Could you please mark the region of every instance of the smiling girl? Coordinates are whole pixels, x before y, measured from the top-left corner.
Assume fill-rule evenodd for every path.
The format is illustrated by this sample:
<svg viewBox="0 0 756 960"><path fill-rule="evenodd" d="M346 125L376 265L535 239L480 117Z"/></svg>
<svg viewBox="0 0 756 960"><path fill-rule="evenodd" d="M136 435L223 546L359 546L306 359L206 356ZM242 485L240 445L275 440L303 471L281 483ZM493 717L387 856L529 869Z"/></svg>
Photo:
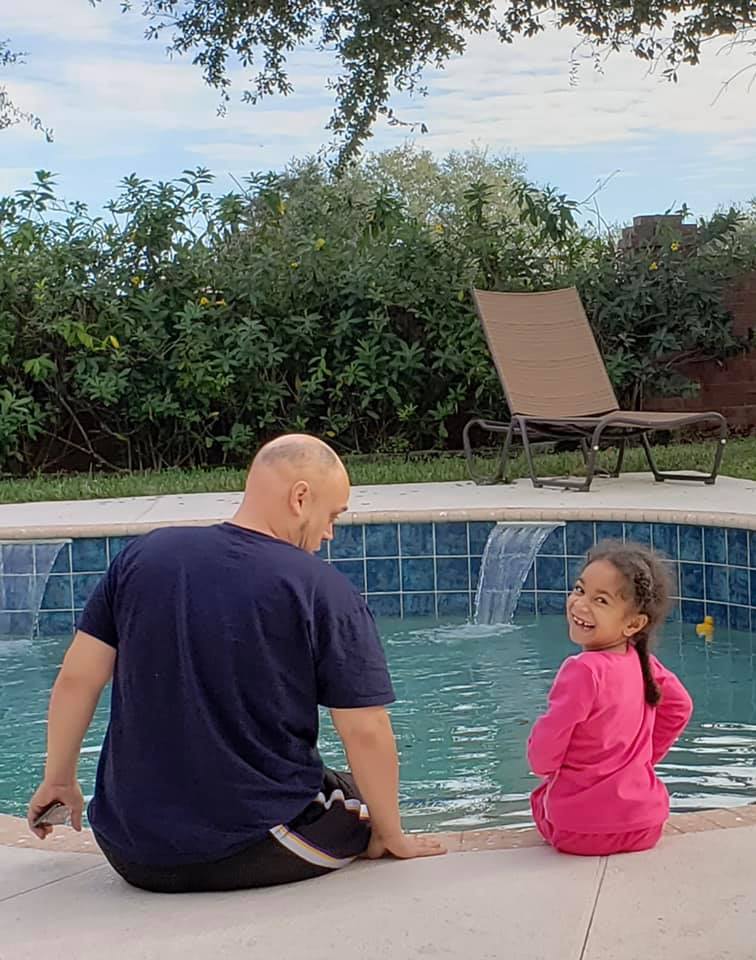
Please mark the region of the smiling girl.
<svg viewBox="0 0 756 960"><path fill-rule="evenodd" d="M678 678L648 652L656 631L663 624L669 607L669 584L664 565L656 554L637 544L606 541L594 547L569 597L566 610L570 640L583 650L563 663L550 690L547 712L536 721L528 742L528 758L532 771L544 781L530 797L536 827L547 842L559 851L581 855L605 855L650 849L658 842L669 813L669 794L654 769L683 731L691 716L692 700Z"/></svg>

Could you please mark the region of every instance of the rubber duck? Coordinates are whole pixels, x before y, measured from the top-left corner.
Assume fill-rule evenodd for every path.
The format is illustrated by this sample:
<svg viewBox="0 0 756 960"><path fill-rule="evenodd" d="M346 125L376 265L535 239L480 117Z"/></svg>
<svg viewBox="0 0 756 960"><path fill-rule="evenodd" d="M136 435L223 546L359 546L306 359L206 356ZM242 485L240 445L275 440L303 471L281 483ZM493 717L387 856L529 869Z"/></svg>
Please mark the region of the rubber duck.
<svg viewBox="0 0 756 960"><path fill-rule="evenodd" d="M698 636L702 637L709 642L713 639L714 631L714 619L711 615L706 615L703 622L696 625L696 632Z"/></svg>

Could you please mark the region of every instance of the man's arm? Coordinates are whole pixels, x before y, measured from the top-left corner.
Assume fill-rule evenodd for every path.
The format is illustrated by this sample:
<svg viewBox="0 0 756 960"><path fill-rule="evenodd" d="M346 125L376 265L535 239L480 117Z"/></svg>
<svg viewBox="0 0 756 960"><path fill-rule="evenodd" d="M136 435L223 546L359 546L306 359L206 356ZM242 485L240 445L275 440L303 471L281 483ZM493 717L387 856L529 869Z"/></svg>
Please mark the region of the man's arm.
<svg viewBox="0 0 756 960"><path fill-rule="evenodd" d="M28 817L30 827L38 815L53 802L62 802L70 809L72 826L80 831L84 802L77 780L77 768L81 746L103 689L112 677L116 653L115 649L86 633L78 630L66 654L51 695L48 718L47 757L44 779L30 802ZM42 840L52 831L52 827L44 825L31 830Z"/></svg>
<svg viewBox="0 0 756 960"><path fill-rule="evenodd" d="M351 771L370 814L372 833L368 856L377 858L387 852L401 859L435 855L447 852L437 839L404 834L402 828L398 803L399 771L395 740L389 716L384 706L351 709L331 709L331 715L336 729L344 745Z"/></svg>

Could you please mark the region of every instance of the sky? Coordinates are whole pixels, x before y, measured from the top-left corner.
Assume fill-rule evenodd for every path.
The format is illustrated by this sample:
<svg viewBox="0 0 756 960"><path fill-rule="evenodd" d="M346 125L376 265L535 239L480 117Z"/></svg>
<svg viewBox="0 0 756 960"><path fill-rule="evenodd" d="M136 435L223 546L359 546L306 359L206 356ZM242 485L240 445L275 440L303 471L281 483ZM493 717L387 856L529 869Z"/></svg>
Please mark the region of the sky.
<svg viewBox="0 0 756 960"><path fill-rule="evenodd" d="M748 88L756 73L756 48L710 43L699 66L682 69L678 84L670 84L627 53L613 54L598 73L589 62L581 67L576 85L570 83L570 54L576 39L565 31L551 30L504 47L492 36L472 37L466 54L425 75L428 97L396 101L398 116L407 121L424 121L429 133L422 135L380 124L367 149L380 150L410 141L439 155L475 147L499 155L515 154L526 163L529 177L581 201L605 182L596 199L603 219L623 224L637 215L659 213L685 204L700 217L732 204L745 204L756 196L756 85ZM234 99L226 117L217 117L218 94L204 85L199 70L188 58L168 59L164 41L144 39L145 20L135 11L120 13L120 0L105 0L95 9L85 0L0 0L0 36L29 54L26 64L0 71L0 79L18 105L39 115L55 131L53 144L25 126L0 131L0 196L27 186L37 168L56 172L60 193L70 200L83 200L97 211L115 193L120 179L133 172L151 179L171 179L184 169L206 165L216 174L218 189L229 190L246 173L280 168L291 158L314 154L330 138L324 128L333 107L325 84L335 64L313 49L299 52L290 60L290 76L296 94L251 106L238 102L245 76L235 71ZM745 67L744 74L723 92L722 85Z"/></svg>

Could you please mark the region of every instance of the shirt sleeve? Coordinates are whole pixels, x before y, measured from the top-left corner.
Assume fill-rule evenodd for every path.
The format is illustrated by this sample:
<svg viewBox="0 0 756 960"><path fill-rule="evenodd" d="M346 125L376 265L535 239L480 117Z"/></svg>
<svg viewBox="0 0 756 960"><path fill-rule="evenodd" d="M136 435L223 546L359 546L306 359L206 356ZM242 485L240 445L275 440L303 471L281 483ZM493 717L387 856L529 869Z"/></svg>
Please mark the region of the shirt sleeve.
<svg viewBox="0 0 756 960"><path fill-rule="evenodd" d="M77 629L90 635L114 648L118 648L118 636L114 611L114 601L117 583L121 566L121 553L111 563L108 569L91 594L77 622Z"/></svg>
<svg viewBox="0 0 756 960"><path fill-rule="evenodd" d="M652 761L654 765L661 761L686 727L692 714L693 706L691 697L677 676L662 665L656 658L652 657L652 668L655 679L661 691L661 699L655 710L652 743Z"/></svg>
<svg viewBox="0 0 756 960"><path fill-rule="evenodd" d="M596 685L593 671L578 657L571 657L563 663L555 679L549 694L547 712L536 721L529 738L527 748L528 761L533 772L541 777L549 777L557 772L562 764L575 726L587 718L595 701Z"/></svg>
<svg viewBox="0 0 756 960"><path fill-rule="evenodd" d="M327 566L319 587L315 607L315 661L318 703L328 708L345 709L386 705L394 701L395 696L375 621L365 601L344 576Z"/></svg>

